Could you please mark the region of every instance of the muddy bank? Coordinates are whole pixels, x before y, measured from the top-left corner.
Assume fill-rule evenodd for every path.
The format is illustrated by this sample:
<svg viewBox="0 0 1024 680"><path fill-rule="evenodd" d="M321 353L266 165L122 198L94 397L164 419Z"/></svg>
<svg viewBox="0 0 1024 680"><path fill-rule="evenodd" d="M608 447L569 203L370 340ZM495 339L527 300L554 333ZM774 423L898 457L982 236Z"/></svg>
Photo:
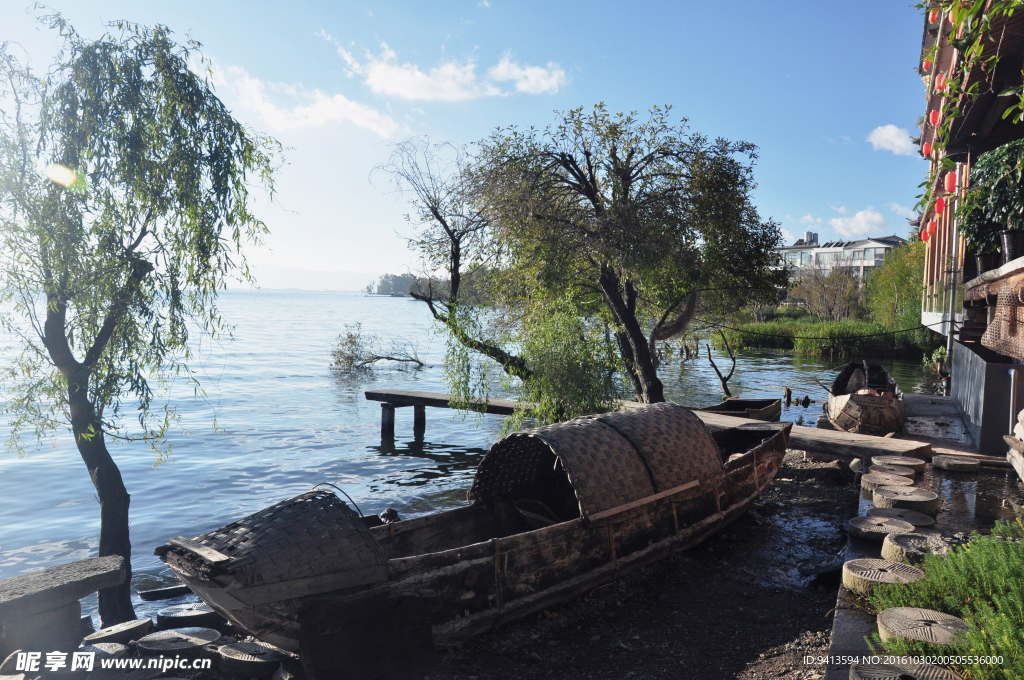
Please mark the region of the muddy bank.
<svg viewBox="0 0 1024 680"><path fill-rule="evenodd" d="M431 680L537 678L726 678L813 677L824 668L804 665L803 657L827 652L839 572L817 576L813 573L835 562L845 543L845 521L857 513L858 491L839 464L807 463L791 452L777 478L750 511L717 536L694 549L649 566L564 607L549 611L443 654L440 665L430 673Z"/></svg>

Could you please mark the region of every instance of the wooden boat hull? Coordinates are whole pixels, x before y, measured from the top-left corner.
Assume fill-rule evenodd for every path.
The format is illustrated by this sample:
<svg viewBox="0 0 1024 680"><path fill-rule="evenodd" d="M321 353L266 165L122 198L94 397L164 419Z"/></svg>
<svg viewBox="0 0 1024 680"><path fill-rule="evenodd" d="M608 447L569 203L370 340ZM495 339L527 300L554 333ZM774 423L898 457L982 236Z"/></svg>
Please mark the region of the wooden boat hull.
<svg viewBox="0 0 1024 680"><path fill-rule="evenodd" d="M840 429L852 433L879 436L901 432L904 420L904 406L902 398L855 394L849 395L830 396L826 405L826 415L831 423Z"/></svg>
<svg viewBox="0 0 1024 680"><path fill-rule="evenodd" d="M740 417L768 422L776 422L780 420L782 408L780 399L755 399L733 398L716 405L696 410Z"/></svg>
<svg viewBox="0 0 1024 680"><path fill-rule="evenodd" d="M713 434L723 461L738 451L743 454L723 463L714 483L702 484L695 481L611 508L535 530L522 530L522 520L506 502L474 500L469 506L368 529L387 558L387 580L352 585L323 592L323 585L293 582L267 602L252 598L250 589L226 575L205 577L184 567L172 554L164 560L200 598L240 627L268 643L297 652L300 646L302 611L328 603L335 606L410 592L433 593L431 624L435 645L452 645L580 595L645 564L697 544L739 517L774 477L785 455L790 424L727 429ZM467 536L485 538L467 543ZM306 587L320 592L302 593Z"/></svg>

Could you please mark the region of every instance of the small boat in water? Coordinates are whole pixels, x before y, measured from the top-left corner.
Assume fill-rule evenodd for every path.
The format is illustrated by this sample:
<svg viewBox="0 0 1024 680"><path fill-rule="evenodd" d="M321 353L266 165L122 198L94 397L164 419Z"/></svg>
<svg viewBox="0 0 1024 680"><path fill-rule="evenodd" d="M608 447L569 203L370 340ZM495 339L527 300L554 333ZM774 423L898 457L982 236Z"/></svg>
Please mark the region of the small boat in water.
<svg viewBox="0 0 1024 680"><path fill-rule="evenodd" d="M258 639L289 650L306 649L313 634L310 611L371 611L373 616L393 616L384 603L406 593L430 594L427 644L452 645L589 592L638 567L697 544L738 518L774 477L782 462L792 424L750 424L711 433L690 409L665 403L593 416L515 433L496 442L479 464L466 506L384 524L376 515L361 516L329 490L314 490L192 539L177 537L154 551L203 601ZM377 597L381 607L365 607Z"/></svg>
<svg viewBox="0 0 1024 680"><path fill-rule="evenodd" d="M769 422L779 422L781 415L781 399L761 398L751 398L731 397L713 406L701 408L697 410Z"/></svg>
<svg viewBox="0 0 1024 680"><path fill-rule="evenodd" d="M882 365L863 361L855 361L846 365L833 382L825 409L825 414L831 424L841 430L852 433L881 436L902 431L904 420L904 409L903 394L894 379Z"/></svg>

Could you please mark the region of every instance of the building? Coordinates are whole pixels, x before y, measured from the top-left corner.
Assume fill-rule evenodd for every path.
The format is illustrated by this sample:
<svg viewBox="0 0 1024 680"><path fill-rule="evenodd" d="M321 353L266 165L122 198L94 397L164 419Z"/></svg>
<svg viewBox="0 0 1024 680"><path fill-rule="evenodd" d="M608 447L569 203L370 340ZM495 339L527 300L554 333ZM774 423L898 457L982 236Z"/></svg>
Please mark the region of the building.
<svg viewBox="0 0 1024 680"><path fill-rule="evenodd" d="M988 27L981 36L985 59L977 63L958 51L957 44L969 47L976 35L965 35L963 25L954 26L944 8L932 7L925 18L920 68L926 95L925 116L919 141L921 155L930 162L929 179L932 203L920 220L922 239L927 243L921 323L944 335L949 356L950 396L966 425L974 444L983 455L1008 455L1003 435L1011 435L1024 399L1024 335L1018 329L1024 325L1024 256L978 276L974 257L958 227L955 207L969 188L971 167L981 154L1024 137L1024 126L1005 114L1015 99L1001 94L1022 84L1021 56L1024 45L1024 12L993 14L988 20L971 24ZM993 5L990 1L967 12L987 14ZM1024 461L1019 462L1018 472L1024 477ZM938 138L942 129L948 130L945 139ZM953 91L945 85L950 82L958 83Z"/></svg>
<svg viewBox="0 0 1024 680"><path fill-rule="evenodd" d="M776 249L782 260L794 276L798 276L801 269L815 268L828 271L837 266L844 266L852 268L855 277L863 282L865 276L871 269L881 266L887 253L894 248L907 243L907 240L895 235L867 238L853 241L837 241L818 244L818 233L806 232L803 239L798 239L792 246Z"/></svg>

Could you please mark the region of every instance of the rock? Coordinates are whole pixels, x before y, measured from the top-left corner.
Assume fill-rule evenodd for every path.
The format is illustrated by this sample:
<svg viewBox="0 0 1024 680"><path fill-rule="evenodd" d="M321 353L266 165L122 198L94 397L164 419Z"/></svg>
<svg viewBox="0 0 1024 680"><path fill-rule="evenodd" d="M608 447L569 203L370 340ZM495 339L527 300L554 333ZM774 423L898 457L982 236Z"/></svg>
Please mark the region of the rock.
<svg viewBox="0 0 1024 680"><path fill-rule="evenodd" d="M868 473L861 476L861 488L870 491L883 486L913 486L913 481L902 476L895 475L877 472L873 473Z"/></svg>
<svg viewBox="0 0 1024 680"><path fill-rule="evenodd" d="M95 654L96 662L95 667L99 668L98 660L106 658L109 659L116 659L124 657L128 651L128 646L119 643L102 642L94 644L82 646L81 651L90 652Z"/></svg>
<svg viewBox="0 0 1024 680"><path fill-rule="evenodd" d="M880 638L885 641L891 638L896 638L921 641L933 644L946 645L954 643L957 638L968 631L968 625L963 619L941 612L922 608L904 607L883 610L877 617L877 622Z"/></svg>
<svg viewBox="0 0 1024 680"><path fill-rule="evenodd" d="M139 591L139 597L145 601L153 601L178 597L190 594L192 591L184 584Z"/></svg>
<svg viewBox="0 0 1024 680"><path fill-rule="evenodd" d="M846 562L843 567L842 577L843 585L850 590L866 596L872 595L874 583L904 583L913 582L923 577L925 572L911 566L882 559L859 559Z"/></svg>
<svg viewBox="0 0 1024 680"><path fill-rule="evenodd" d="M939 499L936 493L919 488L892 486L883 486L874 489L872 495L874 505L879 508L895 508L906 509L934 516L939 510Z"/></svg>
<svg viewBox="0 0 1024 680"><path fill-rule="evenodd" d="M82 641L86 644L108 643L107 642L124 644L141 638L150 632L153 626L152 619L144 618L101 629L95 633L88 636Z"/></svg>
<svg viewBox="0 0 1024 680"><path fill-rule="evenodd" d="M849 520L847 524L847 530L854 537L869 541L882 542L890 534L907 534L914 531L915 526L903 520L881 517L862 517L858 516Z"/></svg>
<svg viewBox="0 0 1024 680"><path fill-rule="evenodd" d="M884 517L903 520L915 526L915 528L925 528L932 527L935 523L935 519L925 514L911 510L899 508L890 508L876 507L867 510L867 516L872 517Z"/></svg>
<svg viewBox="0 0 1024 680"><path fill-rule="evenodd" d="M863 459L857 458L850 462L849 465L850 470L858 474L862 473L863 465Z"/></svg>
<svg viewBox="0 0 1024 680"><path fill-rule="evenodd" d="M543 658L535 652L528 652L527 656L532 662L539 663L543 662Z"/></svg>
<svg viewBox="0 0 1024 680"><path fill-rule="evenodd" d="M980 461L968 457L941 455L932 457L932 466L949 471L966 472L976 472L980 466Z"/></svg>
<svg viewBox="0 0 1024 680"><path fill-rule="evenodd" d="M868 473L879 473L888 474L905 477L909 479L913 479L916 473L912 468L897 465L877 464L873 464L868 469Z"/></svg>
<svg viewBox="0 0 1024 680"><path fill-rule="evenodd" d="M594 635L591 639L590 641L592 642L596 642L600 641L601 637L600 635Z"/></svg>
<svg viewBox="0 0 1024 680"><path fill-rule="evenodd" d="M933 554L944 555L949 553L949 547L938 532L925 529L916 529L914 532L888 536L884 538L881 554L884 559L899 562L908 562L912 564L918 564L924 561L926 554Z"/></svg>

